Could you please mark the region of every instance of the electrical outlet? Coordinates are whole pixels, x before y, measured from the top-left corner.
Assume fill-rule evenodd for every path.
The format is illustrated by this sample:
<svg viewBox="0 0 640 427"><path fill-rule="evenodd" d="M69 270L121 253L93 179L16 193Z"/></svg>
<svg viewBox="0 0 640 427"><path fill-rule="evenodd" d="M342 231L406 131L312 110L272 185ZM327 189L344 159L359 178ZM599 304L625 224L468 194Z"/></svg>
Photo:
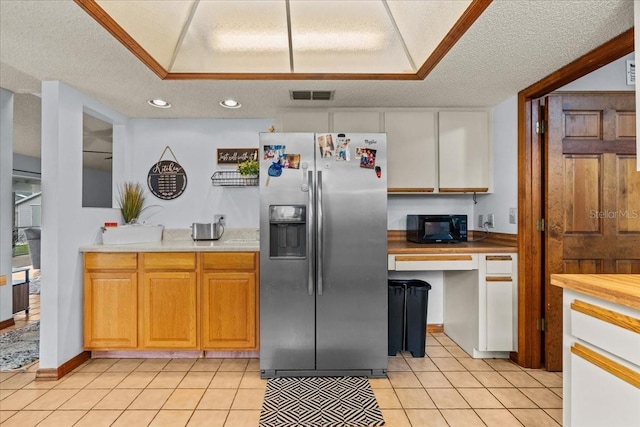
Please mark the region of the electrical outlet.
<svg viewBox="0 0 640 427"><path fill-rule="evenodd" d="M480 228L484 228L484 216L481 214L479 214L478 217L478 221L477 226Z"/></svg>
<svg viewBox="0 0 640 427"><path fill-rule="evenodd" d="M515 208L509 208L509 223L512 224L516 224L517 220L517 209Z"/></svg>
<svg viewBox="0 0 640 427"><path fill-rule="evenodd" d="M494 228L494 223L495 219L494 214L488 214L487 219L487 227L490 228Z"/></svg>
<svg viewBox="0 0 640 427"><path fill-rule="evenodd" d="M224 227L225 225L226 227L226 214L217 214L215 215L214 216L214 222L217 223L218 223Z"/></svg>

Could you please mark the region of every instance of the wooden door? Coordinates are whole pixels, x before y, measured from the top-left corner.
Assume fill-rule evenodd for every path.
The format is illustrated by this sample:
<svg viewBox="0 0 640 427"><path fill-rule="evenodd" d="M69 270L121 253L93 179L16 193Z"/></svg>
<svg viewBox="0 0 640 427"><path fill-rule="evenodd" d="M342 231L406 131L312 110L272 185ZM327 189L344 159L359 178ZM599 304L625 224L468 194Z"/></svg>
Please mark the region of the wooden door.
<svg viewBox="0 0 640 427"><path fill-rule="evenodd" d="M137 348L137 272L84 272L84 305L83 309L84 325L84 349L106 349Z"/></svg>
<svg viewBox="0 0 640 427"><path fill-rule="evenodd" d="M257 289L255 272L208 272L203 274L203 334L202 343L204 349L228 350L239 349L257 349L257 318L256 313Z"/></svg>
<svg viewBox="0 0 640 427"><path fill-rule="evenodd" d="M143 273L140 286L140 298L141 302L140 311L141 347L159 349L198 349L198 337L197 320L198 316L197 303L197 272L170 272L158 271Z"/></svg>
<svg viewBox="0 0 640 427"><path fill-rule="evenodd" d="M640 172L636 171L635 97L633 93L619 94L552 95L545 99L545 109L548 125L546 133L547 147L545 169L547 188L546 198L545 291L545 368L555 371L562 369L562 290L549 284L550 273L640 273Z"/></svg>

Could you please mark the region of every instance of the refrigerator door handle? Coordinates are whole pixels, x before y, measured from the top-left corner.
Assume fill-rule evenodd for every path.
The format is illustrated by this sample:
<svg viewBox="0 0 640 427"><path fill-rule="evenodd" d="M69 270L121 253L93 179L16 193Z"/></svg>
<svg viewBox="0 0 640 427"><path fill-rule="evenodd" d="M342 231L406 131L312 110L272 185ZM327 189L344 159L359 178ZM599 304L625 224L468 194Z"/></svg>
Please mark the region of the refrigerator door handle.
<svg viewBox="0 0 640 427"><path fill-rule="evenodd" d="M308 292L310 296L314 296L315 268L315 247L314 236L315 226L314 222L315 216L315 193L313 190L313 172L308 170L308 179L307 183L311 190L307 192L308 200L307 242L308 258Z"/></svg>
<svg viewBox="0 0 640 427"><path fill-rule="evenodd" d="M317 267L316 269L317 273L317 293L320 297L323 293L323 260L324 256L323 235L323 212L322 189L322 171L317 171L317 181L316 185L317 189L317 255L316 259Z"/></svg>

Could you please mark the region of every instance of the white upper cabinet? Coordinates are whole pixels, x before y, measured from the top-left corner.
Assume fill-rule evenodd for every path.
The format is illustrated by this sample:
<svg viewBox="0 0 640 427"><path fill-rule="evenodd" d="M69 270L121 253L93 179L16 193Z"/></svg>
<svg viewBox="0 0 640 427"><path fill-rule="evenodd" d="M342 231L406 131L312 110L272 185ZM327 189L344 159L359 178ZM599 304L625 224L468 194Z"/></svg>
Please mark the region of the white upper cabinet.
<svg viewBox="0 0 640 427"><path fill-rule="evenodd" d="M428 193L437 191L437 157L435 124L436 116L435 112L421 111L390 111L384 113L384 130L387 134L388 172L388 192L397 192Z"/></svg>
<svg viewBox="0 0 640 427"><path fill-rule="evenodd" d="M439 158L439 192L489 192L491 185L491 150L489 126L489 115L486 111L463 112L438 112Z"/></svg>
<svg viewBox="0 0 640 427"><path fill-rule="evenodd" d="M491 114L487 111L439 111L435 109L415 109L345 110L288 110L281 113L278 132L333 132L356 133L386 132L388 144L388 192L393 193L486 193L492 191L491 139Z"/></svg>
<svg viewBox="0 0 640 427"><path fill-rule="evenodd" d="M330 132L329 121L330 113L327 111L287 111L281 115L280 128L275 130L278 132L306 132L321 133Z"/></svg>
<svg viewBox="0 0 640 427"><path fill-rule="evenodd" d="M349 133L367 133L380 132L380 119L381 113L376 111L337 111L333 113L333 132Z"/></svg>

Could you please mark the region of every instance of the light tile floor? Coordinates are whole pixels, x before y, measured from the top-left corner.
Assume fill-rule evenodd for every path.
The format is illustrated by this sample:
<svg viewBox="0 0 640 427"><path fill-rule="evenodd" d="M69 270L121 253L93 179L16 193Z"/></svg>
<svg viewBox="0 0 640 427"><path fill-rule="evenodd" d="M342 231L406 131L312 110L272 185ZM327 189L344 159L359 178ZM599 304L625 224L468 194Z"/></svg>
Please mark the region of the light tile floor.
<svg viewBox="0 0 640 427"><path fill-rule="evenodd" d="M172 426L248 427L257 426L267 380L259 379L259 361L255 359L91 359L59 381L34 381L37 362L22 373L0 373L0 424L6 427L53 426L57 427L74 426ZM537 370L523 369L507 360L491 359L472 359L445 335L436 333L427 336L427 358L412 358L410 354L401 354L389 358L388 379L371 379L370 382L388 427L469 426L559 426L562 420L562 374Z"/></svg>

